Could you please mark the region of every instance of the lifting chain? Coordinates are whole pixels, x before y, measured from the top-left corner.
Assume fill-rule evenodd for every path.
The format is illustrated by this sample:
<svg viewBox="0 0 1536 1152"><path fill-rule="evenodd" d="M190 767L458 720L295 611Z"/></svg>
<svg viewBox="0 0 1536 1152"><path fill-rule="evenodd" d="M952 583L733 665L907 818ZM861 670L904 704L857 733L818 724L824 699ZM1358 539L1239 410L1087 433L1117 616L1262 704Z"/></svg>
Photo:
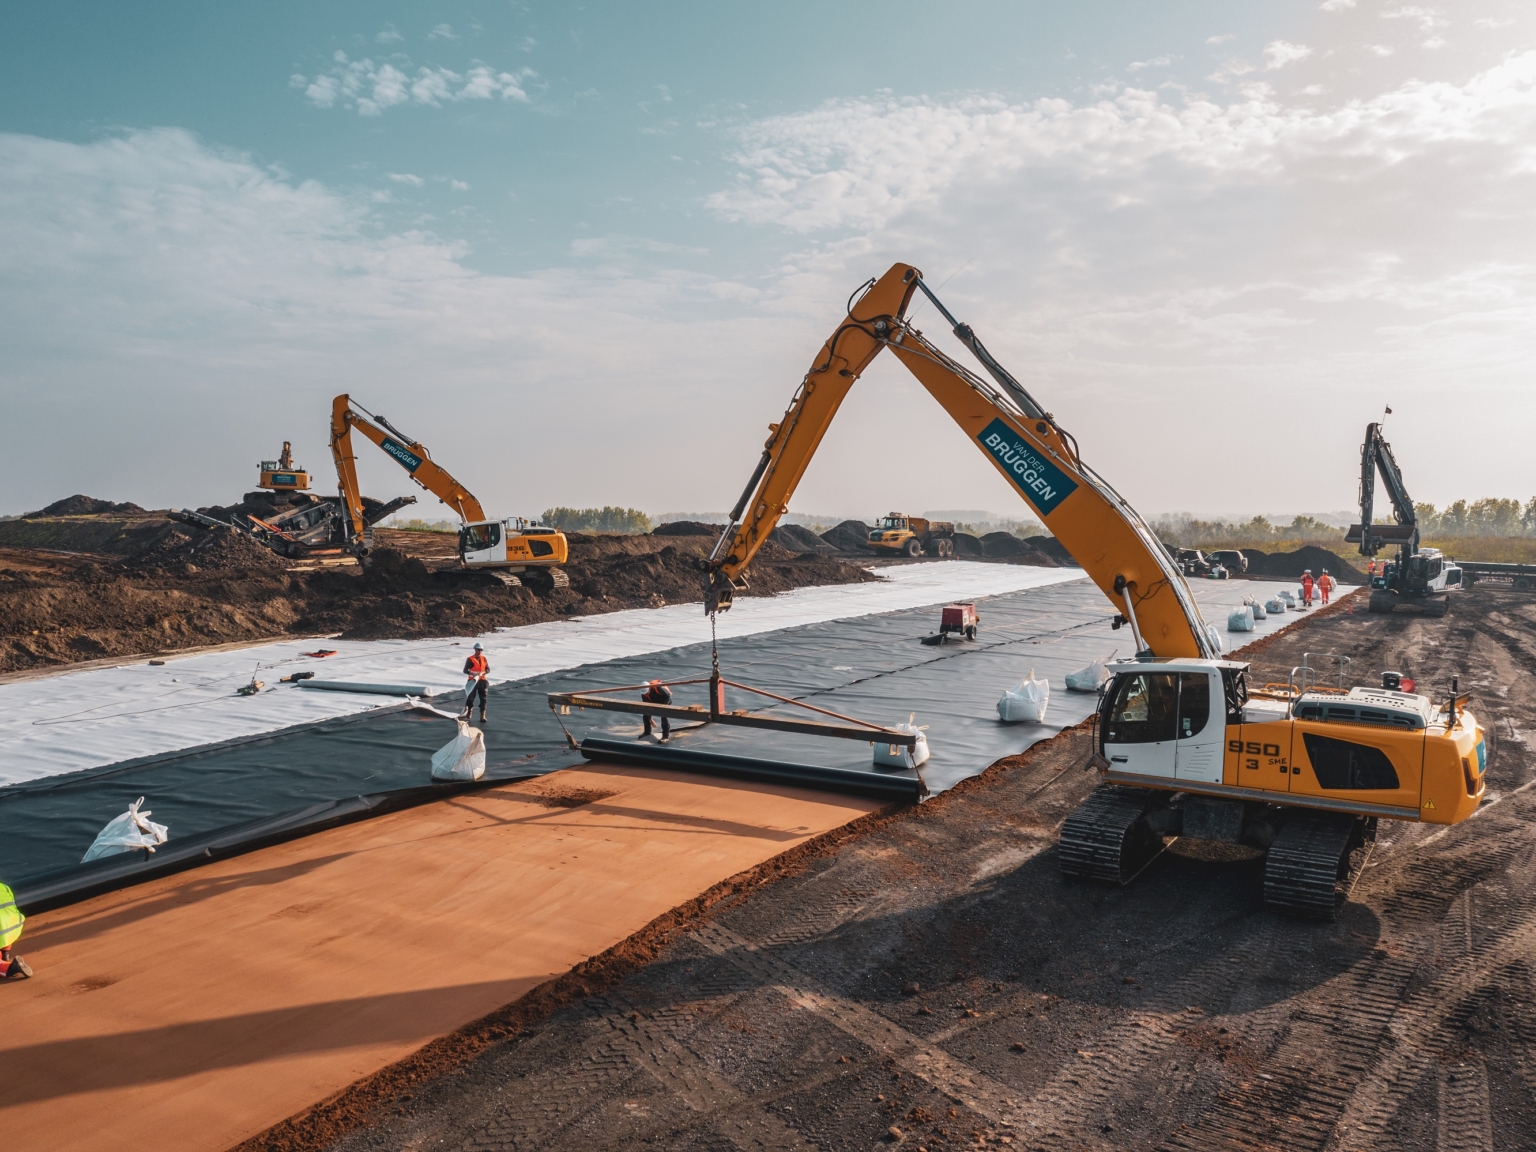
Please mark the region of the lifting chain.
<svg viewBox="0 0 1536 1152"><path fill-rule="evenodd" d="M717 613L711 612L709 616L711 625L711 662L712 676L718 680L719 676L719 664L716 622Z"/></svg>

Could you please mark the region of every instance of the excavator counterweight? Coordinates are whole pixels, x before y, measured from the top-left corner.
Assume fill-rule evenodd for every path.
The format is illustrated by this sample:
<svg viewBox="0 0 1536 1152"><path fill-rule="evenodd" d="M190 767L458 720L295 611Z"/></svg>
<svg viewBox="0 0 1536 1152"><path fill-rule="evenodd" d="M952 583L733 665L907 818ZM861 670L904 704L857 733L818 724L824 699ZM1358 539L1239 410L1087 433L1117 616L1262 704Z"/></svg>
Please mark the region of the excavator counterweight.
<svg viewBox="0 0 1536 1152"><path fill-rule="evenodd" d="M756 552L774 529L847 392L876 356L887 349L910 370L1099 587L1135 640L1136 659L1115 664L1102 698L1092 765L1105 783L1069 820L1062 831L1061 868L1072 875L1127 884L1176 835L1270 849L1265 878L1265 900L1277 908L1326 919L1336 914L1382 818L1453 824L1470 817L1484 796L1484 733L1455 690L1443 704L1385 682L1382 688L1324 688L1305 663L1290 685L1250 692L1246 664L1221 658L1221 637L1205 622L1172 556L1127 501L1084 461L1073 438L988 351L971 328L955 319L910 265L898 264L856 293L771 432L754 472L707 562L706 611L725 611ZM922 290L992 379L986 381L938 349L905 318L917 290Z"/></svg>

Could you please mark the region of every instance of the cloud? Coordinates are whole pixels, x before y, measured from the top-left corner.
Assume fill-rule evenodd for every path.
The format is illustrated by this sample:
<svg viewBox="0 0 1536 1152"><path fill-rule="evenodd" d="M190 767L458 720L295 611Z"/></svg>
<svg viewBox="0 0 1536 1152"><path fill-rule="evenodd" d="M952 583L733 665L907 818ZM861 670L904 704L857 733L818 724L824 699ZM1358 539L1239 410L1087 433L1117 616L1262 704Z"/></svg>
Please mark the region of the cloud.
<svg viewBox="0 0 1536 1152"><path fill-rule="evenodd" d="M432 29L428 36L428 40L439 39L453 41L459 39L452 26L446 23L440 23Z"/></svg>
<svg viewBox="0 0 1536 1152"><path fill-rule="evenodd" d="M1219 45L1235 39L1235 35L1230 33L1209 36L1204 42L1208 45Z"/></svg>
<svg viewBox="0 0 1536 1152"><path fill-rule="evenodd" d="M1352 9L1356 6L1356 0L1323 0L1319 5L1319 9L1326 12L1337 12Z"/></svg>
<svg viewBox="0 0 1536 1152"><path fill-rule="evenodd" d="M420 177L416 175L407 173L390 173L389 179L395 182L410 185L414 187L422 187L425 181Z"/></svg>
<svg viewBox="0 0 1536 1152"><path fill-rule="evenodd" d="M1172 63L1172 56L1164 55L1145 61L1134 62L1128 65L1128 71L1134 72L1153 67L1166 67Z"/></svg>
<svg viewBox="0 0 1536 1152"><path fill-rule="evenodd" d="M1445 19L1439 9L1416 6L1404 6L1394 9L1383 9L1379 15L1385 19L1409 19L1417 22L1420 30L1427 33L1437 28L1448 26L1449 22Z"/></svg>
<svg viewBox="0 0 1536 1152"><path fill-rule="evenodd" d="M508 73L479 63L461 73L442 67L419 66L412 75L387 62L379 64L370 59L350 60L343 51L335 52L330 70L310 81L300 74L290 78L290 87L304 87L306 98L316 107L329 109L340 103L364 116L379 116L389 108L408 103L436 107L449 103L497 98L523 103L531 102L525 85L539 74L526 67Z"/></svg>
<svg viewBox="0 0 1536 1152"><path fill-rule="evenodd" d="M768 368L761 381L732 384L732 402L778 412L799 370L800 348L779 349L784 336L812 351L821 338L742 303L751 290L728 279L670 267L688 251L641 246L618 264L493 276L468 267L466 246L419 231L394 229L374 214L368 199L282 176L241 153L207 145L183 130L132 131L84 144L0 133L0 406L15 440L23 427L37 432L11 451L19 481L6 486L4 512L39 507L66 490L121 491L154 508L223 502L250 487L253 464L287 438L323 478L329 398L347 390L374 409L400 415L497 514L531 514L561 502L621 503L653 508L729 504L735 493L709 497L712 477L729 475L737 488L761 444L759 422L720 422L702 443L700 413L720 398L719 365L739 357ZM633 459L637 439L660 458L690 461L685 468L572 473L567 437L542 437L503 460L495 428L568 426L578 403L583 437ZM417 494L431 516L447 515L383 457L361 462L370 494Z"/></svg>
<svg viewBox="0 0 1536 1152"><path fill-rule="evenodd" d="M80 489L151 504L212 503L249 486L249 466L283 439L323 459L327 402L340 390L404 418L499 515L571 502L727 508L751 469L766 421L776 418L854 286L899 258L923 266L947 302L1079 437L1088 456L1144 510L1221 504L1264 506L1279 475L1298 506L1343 507L1354 494L1359 428L1389 387L1403 418L1393 445L1433 502L1486 493L1530 495L1523 432L1536 418L1528 366L1536 357L1536 234L1526 226L1536 173L1536 53L1521 52L1458 78L1362 87L1359 54L1311 63L1332 91L1364 92L1357 99L1288 97L1257 83L1219 101L1122 87L1098 100L854 98L738 125L727 139L735 177L715 184L706 225L683 241L723 235L729 257L634 236L574 243L555 265L492 275L468 245L397 225L367 198L293 177L175 130L128 132L86 144L0 134L0 405L16 430L10 512ZM850 396L796 500L796 507L1011 506L1007 492L921 389L886 360ZM577 411L583 467L571 469L568 437L541 438L496 458L495 427L567 427ZM921 468L899 453L873 461L864 446L891 426L925 428ZM1205 458L1236 445L1245 469L1169 469L1168 448ZM409 492L400 472L383 459L364 463L370 495ZM1459 470L1434 470L1449 436L1479 443ZM957 351L930 305L914 314L929 335ZM407 103L420 71L397 60ZM721 392L720 364L749 364ZM755 269L743 278L707 270L727 264ZM130 462L120 444L146 446Z"/></svg>
<svg viewBox="0 0 1536 1152"><path fill-rule="evenodd" d="M1305 45L1296 44L1277 39L1266 46L1263 53L1266 70L1278 70L1290 64L1306 58L1312 54L1312 49Z"/></svg>
<svg viewBox="0 0 1536 1152"><path fill-rule="evenodd" d="M466 182L455 179L450 181L450 186L452 190L461 192L470 190L470 185Z"/></svg>
<svg viewBox="0 0 1536 1152"><path fill-rule="evenodd" d="M404 37L395 27L392 23L387 23L381 31L376 34L375 39L377 43L382 44L398 43L404 41Z"/></svg>

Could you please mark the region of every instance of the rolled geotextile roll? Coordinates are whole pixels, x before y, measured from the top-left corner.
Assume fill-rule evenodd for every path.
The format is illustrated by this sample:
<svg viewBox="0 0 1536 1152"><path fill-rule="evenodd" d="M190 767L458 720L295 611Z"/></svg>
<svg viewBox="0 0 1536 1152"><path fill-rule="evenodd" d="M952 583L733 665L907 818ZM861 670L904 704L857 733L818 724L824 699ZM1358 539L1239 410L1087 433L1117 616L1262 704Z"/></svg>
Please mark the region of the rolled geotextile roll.
<svg viewBox="0 0 1536 1152"><path fill-rule="evenodd" d="M296 682L296 686L311 689L379 695L424 697L430 694L427 686L415 685L376 684L353 682L325 681L310 679Z"/></svg>
<svg viewBox="0 0 1536 1152"><path fill-rule="evenodd" d="M812 788L895 802L916 803L926 795L926 787L913 775L864 772L689 750L672 747L588 736L579 747L585 759L699 773L728 778Z"/></svg>

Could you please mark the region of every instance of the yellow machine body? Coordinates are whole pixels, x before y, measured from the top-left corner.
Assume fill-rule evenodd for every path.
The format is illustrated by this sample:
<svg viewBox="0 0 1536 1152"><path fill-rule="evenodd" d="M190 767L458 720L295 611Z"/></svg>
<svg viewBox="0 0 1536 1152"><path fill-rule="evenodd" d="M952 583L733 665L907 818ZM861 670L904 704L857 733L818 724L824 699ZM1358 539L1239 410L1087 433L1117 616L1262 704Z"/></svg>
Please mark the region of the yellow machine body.
<svg viewBox="0 0 1536 1152"><path fill-rule="evenodd" d="M285 441L279 459L260 461L258 488L275 491L307 491L310 487L310 476L307 471L293 462L290 442Z"/></svg>

